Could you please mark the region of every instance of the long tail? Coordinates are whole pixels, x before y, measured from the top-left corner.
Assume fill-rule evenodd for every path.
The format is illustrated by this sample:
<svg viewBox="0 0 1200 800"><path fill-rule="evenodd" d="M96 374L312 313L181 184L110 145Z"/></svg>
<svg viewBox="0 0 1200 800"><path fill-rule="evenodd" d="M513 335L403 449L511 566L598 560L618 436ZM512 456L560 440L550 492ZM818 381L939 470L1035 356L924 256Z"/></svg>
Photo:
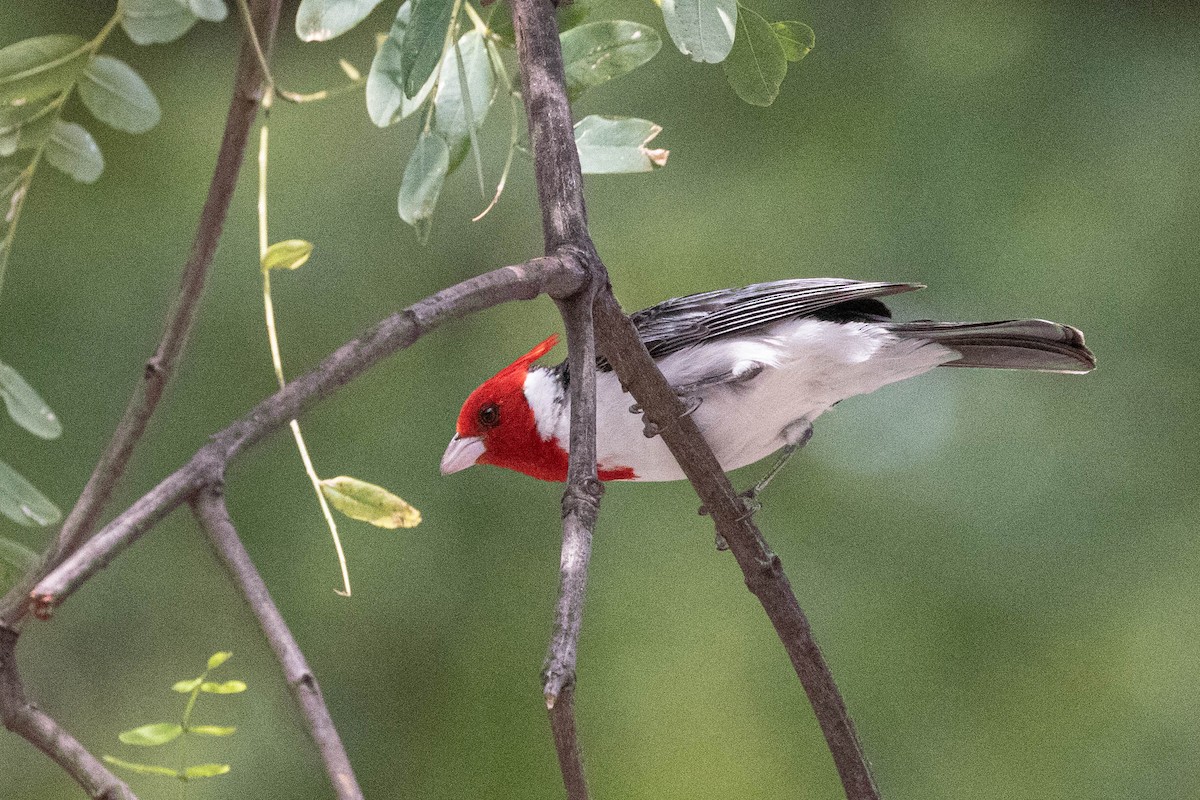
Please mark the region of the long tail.
<svg viewBox="0 0 1200 800"><path fill-rule="evenodd" d="M885 323L891 331L904 338L924 339L935 342L960 353L961 359L949 362L943 366L1015 369L1081 374L1091 371L1096 365L1094 354L1085 346L1083 333L1074 327L1043 320L1010 320L984 323L951 323L923 321Z"/></svg>

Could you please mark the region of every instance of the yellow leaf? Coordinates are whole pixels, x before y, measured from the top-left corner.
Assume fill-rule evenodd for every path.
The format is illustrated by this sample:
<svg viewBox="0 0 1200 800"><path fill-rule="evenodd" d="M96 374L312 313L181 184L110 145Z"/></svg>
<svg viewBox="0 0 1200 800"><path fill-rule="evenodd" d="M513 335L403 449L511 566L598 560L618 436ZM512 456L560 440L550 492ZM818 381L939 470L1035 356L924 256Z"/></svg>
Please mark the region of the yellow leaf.
<svg viewBox="0 0 1200 800"><path fill-rule="evenodd" d="M321 488L329 503L350 518L367 522L378 527L389 529L414 527L421 522L420 512L404 500L381 487L347 476L321 480Z"/></svg>
<svg viewBox="0 0 1200 800"><path fill-rule="evenodd" d="M313 244L307 241L298 239L280 241L271 245L261 259L261 268L265 271L276 269L282 269L295 270L308 261L313 249Z"/></svg>

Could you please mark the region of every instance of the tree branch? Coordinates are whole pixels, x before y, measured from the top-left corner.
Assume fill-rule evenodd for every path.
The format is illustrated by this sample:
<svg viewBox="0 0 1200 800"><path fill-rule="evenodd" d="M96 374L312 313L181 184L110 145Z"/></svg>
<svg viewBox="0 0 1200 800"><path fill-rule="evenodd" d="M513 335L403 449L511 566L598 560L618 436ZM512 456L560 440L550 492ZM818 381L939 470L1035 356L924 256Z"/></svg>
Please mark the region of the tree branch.
<svg viewBox="0 0 1200 800"><path fill-rule="evenodd" d="M193 511L221 561L253 612L282 669L288 687L305 720L310 735L319 750L336 797L340 800L361 800L363 795L314 675L244 546L228 514L221 485L213 485L198 493L193 500Z"/></svg>
<svg viewBox="0 0 1200 800"><path fill-rule="evenodd" d="M29 594L30 607L40 616L45 616L140 535L206 485L219 481L227 464L243 450L261 441L317 402L330 395L393 352L407 347L446 321L462 317L505 302L532 299L545 292L553 297L565 297L578 289L583 277L574 263L554 258L538 258L520 265L509 266L472 278L435 294L391 316L328 356L316 369L296 379L216 435L185 464L131 506L51 572Z"/></svg>
<svg viewBox="0 0 1200 800"><path fill-rule="evenodd" d="M24 738L52 759L82 787L90 797L100 800L137 800L130 787L113 774L50 716L27 700L16 662L15 647L20 633L14 628L0 621L0 715L6 728Z"/></svg>
<svg viewBox="0 0 1200 800"><path fill-rule="evenodd" d="M77 501L59 531L55 552L49 562L52 566L75 549L90 535L97 519L127 467L134 450L148 424L181 357L202 298L207 275L218 244L243 161L250 130L257 115L264 77L256 55L254 42L249 35L243 37L226 124L213 175L175 301L165 323L163 334L154 355L148 360L118 426ZM255 29L269 53L279 18L281 0L259 0L252 9Z"/></svg>
<svg viewBox="0 0 1200 800"><path fill-rule="evenodd" d="M522 85L542 214L545 252L578 259L588 280L578 293L557 303L567 331L571 405L569 460L566 489L562 500L563 536L560 564L560 587L553 630L543 672L543 690L564 783L569 800L586 800L588 794L576 730L573 699L576 666L592 541L603 491L596 469L596 351L592 309L598 287L607 287L607 275L588 234L581 170L573 134L563 137L561 131L573 131L554 5L550 0L513 0L512 11Z"/></svg>
<svg viewBox="0 0 1200 800"><path fill-rule="evenodd" d="M612 293L603 264L596 255L588 234L580 169L566 93L565 78L551 0L513 0L513 15L547 251L574 248L583 255L595 298L596 330L601 347L622 383L645 411L647 421L657 429L713 516L718 532L726 539L745 576L747 586L758 597L790 657L812 705L849 800L879 798L877 790L841 695L778 559L770 549L698 429L654 363ZM546 696L551 699L564 665L573 668L587 573L568 572L569 552L578 553L585 571L595 519L564 522L563 569L559 611L547 666ZM577 371L575 343L569 341L572 379L571 462L574 468L577 445L594 447L594 362ZM575 380L590 377L593 401L584 414L576 407ZM564 307L564 320L569 326L579 318L573 307ZM563 764L562 737L555 731ZM564 767L564 780L571 783Z"/></svg>

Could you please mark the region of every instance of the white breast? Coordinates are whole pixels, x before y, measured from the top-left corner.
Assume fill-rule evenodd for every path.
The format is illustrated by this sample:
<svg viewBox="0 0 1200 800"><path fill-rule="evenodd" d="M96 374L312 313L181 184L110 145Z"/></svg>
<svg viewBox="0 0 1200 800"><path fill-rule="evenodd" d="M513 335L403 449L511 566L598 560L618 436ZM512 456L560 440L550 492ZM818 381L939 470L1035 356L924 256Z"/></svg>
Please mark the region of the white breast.
<svg viewBox="0 0 1200 800"><path fill-rule="evenodd" d="M922 373L959 357L957 353L927 340L901 339L872 323L837 323L811 319L783 321L752 339L719 340L668 355L659 361L660 368L672 386L690 385L710 377L762 365L762 371L744 383L731 382L698 390L701 404L692 415L724 469L730 470L758 461L785 445L784 429L801 418L811 422L837 402ZM640 414L628 412L635 400L622 390L615 374L608 372L597 375L598 453L601 468L631 467L641 481L677 480L685 477L659 436L646 439ZM532 370L524 391L533 405L543 437L555 436L565 446L569 439L569 403L553 402L548 373Z"/></svg>

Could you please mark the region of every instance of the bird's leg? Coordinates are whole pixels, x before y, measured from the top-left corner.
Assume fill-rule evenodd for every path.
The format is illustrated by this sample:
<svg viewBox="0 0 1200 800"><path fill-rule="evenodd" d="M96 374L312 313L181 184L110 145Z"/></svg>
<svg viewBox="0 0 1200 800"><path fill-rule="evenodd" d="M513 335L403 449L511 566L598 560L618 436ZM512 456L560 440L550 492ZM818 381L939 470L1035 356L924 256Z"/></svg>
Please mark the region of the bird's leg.
<svg viewBox="0 0 1200 800"><path fill-rule="evenodd" d="M813 430L811 422L804 417L791 423L784 429L783 434L786 444L781 450L779 456L764 476L750 488L739 494L747 511L740 520L755 513L762 508L757 498L767 486L779 473L795 453L803 447L812 438ZM719 532L715 536L716 548L720 551L728 550L728 544ZM707 514L707 508L702 505L700 514Z"/></svg>

